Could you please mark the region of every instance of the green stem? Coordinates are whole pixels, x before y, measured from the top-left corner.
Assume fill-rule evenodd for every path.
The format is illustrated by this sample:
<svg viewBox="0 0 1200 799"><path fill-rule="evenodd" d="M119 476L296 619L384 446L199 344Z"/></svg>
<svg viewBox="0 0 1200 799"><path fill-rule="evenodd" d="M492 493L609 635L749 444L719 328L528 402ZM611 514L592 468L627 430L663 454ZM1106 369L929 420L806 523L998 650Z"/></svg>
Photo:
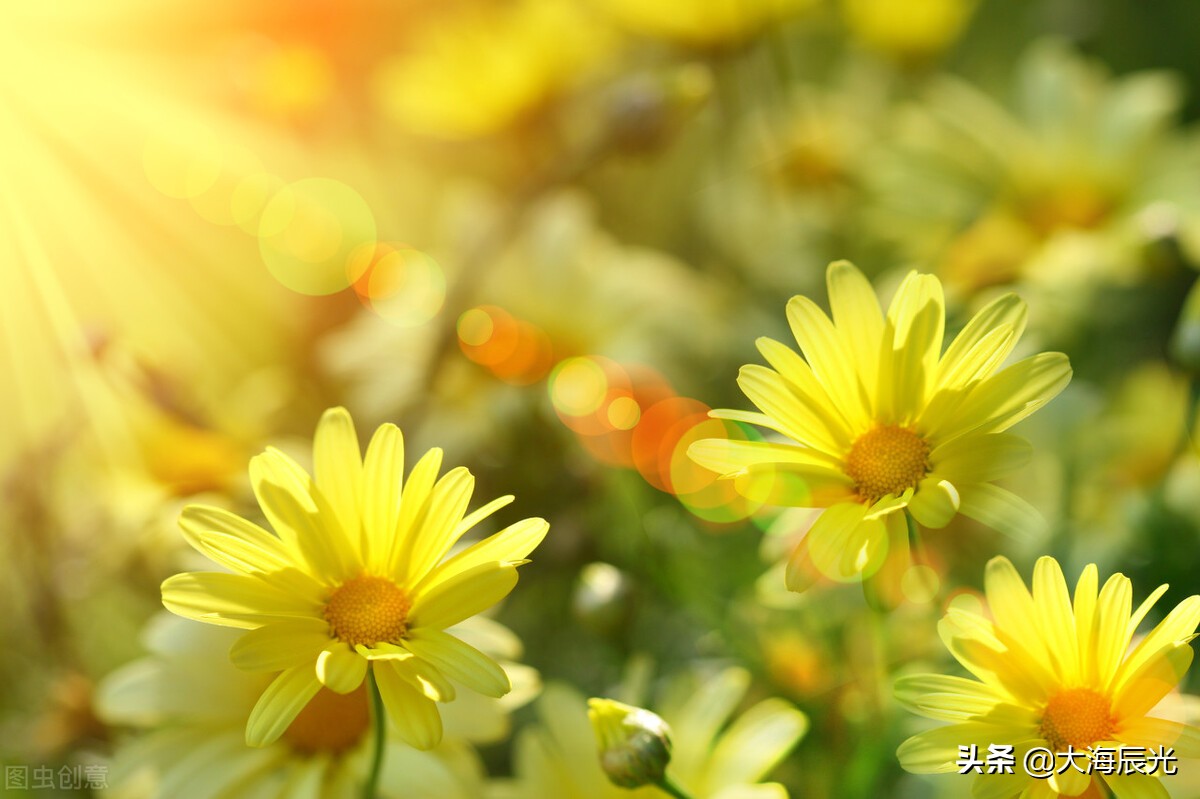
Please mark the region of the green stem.
<svg viewBox="0 0 1200 799"><path fill-rule="evenodd" d="M666 773L656 785L660 790L676 799L692 799L692 797L676 782Z"/></svg>
<svg viewBox="0 0 1200 799"><path fill-rule="evenodd" d="M364 784L362 795L363 799L376 799L384 754L384 747L386 735L386 716L381 695L375 677L373 668L369 668L367 674L368 690L372 707L372 717L374 729L373 746L371 766Z"/></svg>

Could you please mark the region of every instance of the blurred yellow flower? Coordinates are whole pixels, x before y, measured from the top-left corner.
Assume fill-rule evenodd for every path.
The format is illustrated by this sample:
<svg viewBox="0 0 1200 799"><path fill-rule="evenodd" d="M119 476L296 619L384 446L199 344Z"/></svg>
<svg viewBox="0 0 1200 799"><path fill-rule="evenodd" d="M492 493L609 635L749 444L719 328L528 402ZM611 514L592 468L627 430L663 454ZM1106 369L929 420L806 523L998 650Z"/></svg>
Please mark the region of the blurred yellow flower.
<svg viewBox="0 0 1200 799"><path fill-rule="evenodd" d="M897 752L903 768L915 773L968 773L957 763L972 745L985 757L991 745L1012 746L1017 766L1011 774L979 772L969 793L977 797L1102 795L1101 781L1120 799L1168 796L1158 777L1140 773L1100 773L1100 759L1091 751L1072 765L1063 752L1131 746L1157 753L1158 747L1173 748L1178 758L1200 757L1200 729L1148 715L1182 678L1194 657L1189 643L1200 620L1200 595L1185 599L1129 651L1132 634L1167 587L1161 586L1131 614L1132 585L1126 577L1116 573L1098 590L1097 567L1089 564L1081 574L1072 599L1059 564L1051 557L1040 558L1034 569L1032 595L1009 560L998 556L988 563L985 578L988 611L952 604L938 629L949 651L976 679L939 675L911 675L897 680L896 695L913 713L953 723L906 739ZM1054 774L1043 780L1031 776L1021 767L1027 751L1041 747L1055 753Z"/></svg>
<svg viewBox="0 0 1200 799"><path fill-rule="evenodd" d="M555 96L575 86L602 65L615 46L614 34L578 4L548 0L519 0L513 3L471 3L457 13L437 17L413 38L414 50L398 54L383 64L376 77L376 98L382 110L405 128L419 134L449 139L467 139L497 133Z"/></svg>
<svg viewBox="0 0 1200 799"><path fill-rule="evenodd" d="M898 241L918 261L935 263L947 282L969 289L1021 280L1045 286L1063 285L1069 295L1079 298L1080 289L1103 282L1126 283L1144 276L1148 267L1146 244L1160 238L1177 238L1191 257L1200 251L1200 187L1181 176L1193 174L1200 164L1200 150L1195 139L1181 134L1174 124L1183 99L1180 83L1169 73L1143 72L1114 79L1103 69L1058 43L1045 42L1033 47L1017 62L1012 101L1006 104L957 79L945 76L933 80L921 104L912 106L896 120L894 144L871 175L880 199L879 232Z"/></svg>
<svg viewBox="0 0 1200 799"><path fill-rule="evenodd" d="M711 47L740 42L753 36L770 24L815 6L818 0L757 0L751 3L740 0L674 0L670 2L643 2L639 0L596 0L597 4L617 22L635 33L666 39L697 47Z"/></svg>
<svg viewBox="0 0 1200 799"><path fill-rule="evenodd" d="M299 796L327 799L353 799L361 795L361 785L370 765L369 700L363 687L344 695L322 688L276 742L262 749L246 747L243 730L245 718L275 675L271 673L249 673L234 668L225 654L237 638L237 631L192 624L165 614L152 620L144 635L151 654L117 670L101 682L96 706L109 724L133 727L134 734L118 743L111 768L111 788L116 797L200 797L286 799ZM536 671L520 664L503 662L514 683L514 691L502 700L488 699L471 708L470 714L447 719L446 741L431 752L420 752L390 737L387 745L380 796L431 799L477 799L483 775L469 742L486 742L503 736L509 728L508 712L531 699L539 687ZM454 627L454 633L502 661L520 654L520 644L510 631L489 619L476 617Z"/></svg>
<svg viewBox="0 0 1200 799"><path fill-rule="evenodd" d="M671 748L670 776L695 799L731 799L747 795L762 799L786 799L788 792L781 784L759 782L791 751L808 729L808 717L785 701L774 697L757 703L730 723L731 716L749 688L750 675L740 668L729 668L702 682L677 681L671 686L675 692L662 703L661 717L671 726ZM612 784L602 768L584 697L565 686L549 686L537 704L542 724L524 729L518 736L514 758L515 777L510 784L498 788L492 799L539 799L586 796L592 799L658 799L665 794L650 785L629 791Z"/></svg>
<svg viewBox="0 0 1200 799"><path fill-rule="evenodd" d="M167 579L162 585L163 604L186 618L248 630L229 651L235 666L254 671L281 671L254 707L246 726L246 741L256 747L276 741L323 686L341 695L358 690L371 666L384 702L403 740L420 749L439 742L443 730L436 703L455 699L453 679L487 696L503 696L510 688L508 677L494 660L444 630L492 606L510 592L517 582L516 569L540 542L549 527L543 519L524 519L444 561L457 540L476 524L513 500L510 495L494 501L463 518L475 483L469 471L459 466L437 480L442 454L437 448L425 453L403 482L404 448L401 432L392 424L377 429L363 460L350 414L338 407L324 414L314 437L315 480L289 457L272 448L251 460L250 475L254 494L277 536L222 509L200 506L185 507L180 523L191 546L236 573L188 572Z"/></svg>
<svg viewBox="0 0 1200 799"><path fill-rule="evenodd" d="M879 570L890 550L898 557L888 559L898 578L908 567L906 513L926 528L942 528L958 513L1013 534L1028 533L1040 517L1026 501L992 483L1026 464L1032 451L1025 439L1002 432L1050 401L1070 382L1071 367L1062 353L1040 353L997 371L1024 331L1025 305L1013 294L1002 296L977 314L942 354L945 321L942 288L936 277L909 273L883 316L869 281L851 263L831 263L827 277L833 321L809 298L797 295L789 302L786 316L805 359L785 345L763 336L757 347L773 368L747 364L740 372L738 384L762 412L715 410L713 416L762 426L782 434L795 443L706 439L693 444L688 454L701 465L734 480L740 494L771 504L826 508L792 555L786 575L789 589L806 590L814 573L807 566L835 579L847 580Z"/></svg>
<svg viewBox="0 0 1200 799"><path fill-rule="evenodd" d="M866 46L902 63L919 63L939 54L958 39L974 11L976 0L842 0L844 19L852 35Z"/></svg>

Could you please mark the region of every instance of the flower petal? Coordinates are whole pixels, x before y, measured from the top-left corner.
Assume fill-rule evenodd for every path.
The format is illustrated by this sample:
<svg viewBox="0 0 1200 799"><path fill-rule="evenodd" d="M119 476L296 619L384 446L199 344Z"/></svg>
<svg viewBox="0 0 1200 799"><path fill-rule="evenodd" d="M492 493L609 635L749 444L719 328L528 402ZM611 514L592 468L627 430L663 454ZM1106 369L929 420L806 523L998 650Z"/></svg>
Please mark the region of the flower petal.
<svg viewBox="0 0 1200 799"><path fill-rule="evenodd" d="M826 454L812 448L765 441L749 441L714 438L694 441L688 449L688 457L703 467L720 475L730 475L753 465L768 463L793 463L837 468L838 462Z"/></svg>
<svg viewBox="0 0 1200 799"><path fill-rule="evenodd" d="M368 661L345 643L339 641L328 645L319 654L316 661L316 674L319 681L324 685L339 694L346 694L358 688L365 679Z"/></svg>
<svg viewBox="0 0 1200 799"><path fill-rule="evenodd" d="M366 552L365 543L360 538L361 525L359 511L362 489L363 464L356 432L351 416L343 407L328 409L320 419L314 437L313 447L314 471L316 486L327 500L341 527L352 543L362 552ZM368 510L373 507L369 499L364 505Z"/></svg>
<svg viewBox="0 0 1200 799"><path fill-rule="evenodd" d="M1122 722L1115 736L1121 743L1156 750L1159 746L1174 749L1177 756L1183 758L1200 758L1200 728L1178 722L1151 717L1128 719Z"/></svg>
<svg viewBox="0 0 1200 799"><path fill-rule="evenodd" d="M849 261L835 261L828 266L826 279L833 322L851 354L853 364L864 387L869 394L874 391L874 382L878 368L877 362L883 329L882 314L878 299L868 279Z"/></svg>
<svg viewBox="0 0 1200 799"><path fill-rule="evenodd" d="M411 584L420 581L445 555L457 540L456 535L469 503L474 489L475 479L465 467L458 467L447 472L433 488L428 506L417 527L411 531L411 546L404 564L406 568L397 576L398 581Z"/></svg>
<svg viewBox="0 0 1200 799"><path fill-rule="evenodd" d="M976 348L979 342L1001 326L1011 326L1013 335L1006 345L1010 351L1022 333L1026 324L1027 310L1025 304L1016 294L1008 293L998 298L977 313L954 339L939 363L937 386L943 387L985 376L975 370L963 368L962 361ZM1008 356L1006 351L996 364Z"/></svg>
<svg viewBox="0 0 1200 799"><path fill-rule="evenodd" d="M960 505L960 498L957 490L951 482L934 474L922 479L918 484L917 489L907 506L909 511L917 521L926 528L939 529L945 526L956 514Z"/></svg>
<svg viewBox="0 0 1200 799"><path fill-rule="evenodd" d="M431 663L452 680L456 680L479 693L496 698L503 696L511 690L511 683L503 668L490 657L455 637L441 630L426 628L419 628L410 632L404 643L405 647L422 659Z"/></svg>
<svg viewBox="0 0 1200 799"><path fill-rule="evenodd" d="M960 500L959 513L1018 540L1026 541L1038 539L1045 533L1048 524L1040 512L1025 500L1008 490L989 483L979 483L968 485L958 485Z"/></svg>
<svg viewBox="0 0 1200 799"><path fill-rule="evenodd" d="M1113 714L1119 718L1134 718L1143 716L1153 708L1171 691L1179 685L1191 664L1194 651L1186 641L1162 647L1155 656L1143 662L1137 670L1121 680L1113 702Z"/></svg>
<svg viewBox="0 0 1200 799"><path fill-rule="evenodd" d="M427 590L413 595L413 603L409 617L411 628L428 627L443 629L489 608L507 595L518 581L516 565L506 562L484 563L448 578Z"/></svg>
<svg viewBox="0 0 1200 799"><path fill-rule="evenodd" d="M926 434L938 440L946 441L969 432L982 433L1001 432L1039 409L1056 396L1070 382L1072 371L1067 357L1061 353L1039 353L1010 366L974 386L958 407L943 417L931 417L924 420L929 426Z"/></svg>
<svg viewBox="0 0 1200 799"><path fill-rule="evenodd" d="M214 572L194 572L175 575L164 581L161 587L164 607L183 617L218 625L253 629L278 618L320 616L320 605L304 597L282 592L258 577Z"/></svg>
<svg viewBox="0 0 1200 799"><path fill-rule="evenodd" d="M865 428L869 422L869 410L864 388L858 378L850 351L831 321L813 301L799 294L788 301L786 313L792 332L817 380L825 390L834 407L853 429Z"/></svg>
<svg viewBox="0 0 1200 799"><path fill-rule="evenodd" d="M737 384L755 406L774 421L772 427L795 441L835 456L846 451L851 443L851 433L846 421L837 410L807 364L789 348L770 339L760 338L757 342L760 351L766 353L775 370L756 364L745 365L739 370Z"/></svg>
<svg viewBox="0 0 1200 799"><path fill-rule="evenodd" d="M1144 775L1113 775L1104 775L1103 780L1111 789L1117 799L1170 799L1170 795L1160 780L1155 777Z"/></svg>
<svg viewBox="0 0 1200 799"><path fill-rule="evenodd" d="M766 463L752 465L733 475L734 487L739 494L756 502L794 507L827 507L837 504L852 502L856 497L853 480L840 471L827 466L793 463Z"/></svg>
<svg viewBox="0 0 1200 799"><path fill-rule="evenodd" d="M750 708L738 717L719 738L706 763L706 788L711 792L738 785L753 784L765 777L792 749L809 728L808 719L802 712L781 699L767 699Z"/></svg>
<svg viewBox="0 0 1200 799"><path fill-rule="evenodd" d="M248 746L261 747L276 741L286 730L299 713L316 694L321 686L311 665L307 664L286 669L267 687L252 710L246 725L246 742Z"/></svg>
<svg viewBox="0 0 1200 799"><path fill-rule="evenodd" d="M540 518L528 518L520 521L470 546L438 566L424 577L412 590L416 593L427 591L460 573L490 562L511 562L524 560L543 540L549 528L548 522Z"/></svg>
<svg viewBox="0 0 1200 799"><path fill-rule="evenodd" d="M278 537L256 525L226 510L211 506L189 505L181 512L179 524L185 538L194 548L214 561L233 570L245 573L272 571L299 565ZM219 538L212 534L221 534Z"/></svg>
<svg viewBox="0 0 1200 799"><path fill-rule="evenodd" d="M1032 457L1032 447L1028 441L1018 436L1006 433L994 433L978 436L961 436L937 447L930 453L930 463L933 470L955 483L979 483L988 482L1008 476L1028 464Z"/></svg>
<svg viewBox="0 0 1200 799"><path fill-rule="evenodd" d="M362 505L361 538L365 561L374 569L383 569L393 545L402 503L405 451L403 435L394 424L383 424L376 430L368 446L364 461L360 492Z"/></svg>
<svg viewBox="0 0 1200 799"><path fill-rule="evenodd" d="M312 664L318 655L330 642L328 623L319 618L312 617L275 621L248 632L239 637L230 650L230 660L237 668L247 671L279 671L304 664Z"/></svg>
<svg viewBox="0 0 1200 799"><path fill-rule="evenodd" d="M881 520L864 520L867 508L859 503L842 503L828 508L817 520L807 534L809 552L814 564L822 574L840 581L850 581L871 573L880 565L886 550L886 528Z"/></svg>
<svg viewBox="0 0 1200 799"><path fill-rule="evenodd" d="M435 702L427 697L400 674L398 665L388 662L377 662L372 665L381 696L389 716L401 738L412 747L423 750L431 749L441 741L442 735L441 719Z"/></svg>
<svg viewBox="0 0 1200 799"><path fill-rule="evenodd" d="M314 576L329 585L349 578L363 566L352 555L341 526L333 512L318 493L305 472L287 456L269 447L266 452L252 458L250 464L250 478L254 492L264 513L280 537L302 556Z"/></svg>

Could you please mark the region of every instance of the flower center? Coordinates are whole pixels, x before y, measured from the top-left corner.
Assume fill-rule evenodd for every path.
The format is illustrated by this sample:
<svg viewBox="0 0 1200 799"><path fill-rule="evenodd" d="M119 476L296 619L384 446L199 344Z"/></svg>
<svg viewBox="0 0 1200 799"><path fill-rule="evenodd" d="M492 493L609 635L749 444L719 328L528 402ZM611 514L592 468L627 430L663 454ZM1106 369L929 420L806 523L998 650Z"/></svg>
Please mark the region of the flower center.
<svg viewBox="0 0 1200 799"><path fill-rule="evenodd" d="M339 754L353 747L362 740L370 726L370 715L365 682L355 690L343 696L323 686L292 722L283 735L283 740L299 753L307 755L321 753Z"/></svg>
<svg viewBox="0 0 1200 799"><path fill-rule="evenodd" d="M1069 745L1078 750L1084 749L1098 741L1111 737L1115 727L1109 698L1089 688L1074 688L1060 691L1049 700L1041 721L1039 733L1051 746L1055 752L1065 751Z"/></svg>
<svg viewBox="0 0 1200 799"><path fill-rule="evenodd" d="M363 575L346 582L336 589L327 602L324 615L336 637L352 646L360 644L372 646L380 642L397 642L407 630L407 615L411 607L411 601L404 590L385 578Z"/></svg>
<svg viewBox="0 0 1200 799"><path fill-rule="evenodd" d="M930 445L910 429L896 425L877 427L859 437L853 444L846 458L845 472L855 483L858 494L865 501L874 503L888 494L897 494L914 487L928 473Z"/></svg>

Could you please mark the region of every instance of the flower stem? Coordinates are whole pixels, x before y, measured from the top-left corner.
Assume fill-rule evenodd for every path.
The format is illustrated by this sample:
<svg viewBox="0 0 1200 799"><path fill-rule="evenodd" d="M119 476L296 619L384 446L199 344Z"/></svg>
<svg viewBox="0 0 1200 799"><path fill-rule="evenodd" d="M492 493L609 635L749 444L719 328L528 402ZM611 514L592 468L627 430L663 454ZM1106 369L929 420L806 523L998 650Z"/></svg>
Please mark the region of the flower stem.
<svg viewBox="0 0 1200 799"><path fill-rule="evenodd" d="M669 774L664 774L661 780L654 784L662 791L675 799L693 799L678 783L673 780Z"/></svg>
<svg viewBox="0 0 1200 799"><path fill-rule="evenodd" d="M367 676L368 690L372 707L372 717L374 729L372 758L369 772L364 783L362 795L363 799L376 799L384 754L384 747L386 735L386 716L380 692L375 677L373 668L368 668Z"/></svg>

